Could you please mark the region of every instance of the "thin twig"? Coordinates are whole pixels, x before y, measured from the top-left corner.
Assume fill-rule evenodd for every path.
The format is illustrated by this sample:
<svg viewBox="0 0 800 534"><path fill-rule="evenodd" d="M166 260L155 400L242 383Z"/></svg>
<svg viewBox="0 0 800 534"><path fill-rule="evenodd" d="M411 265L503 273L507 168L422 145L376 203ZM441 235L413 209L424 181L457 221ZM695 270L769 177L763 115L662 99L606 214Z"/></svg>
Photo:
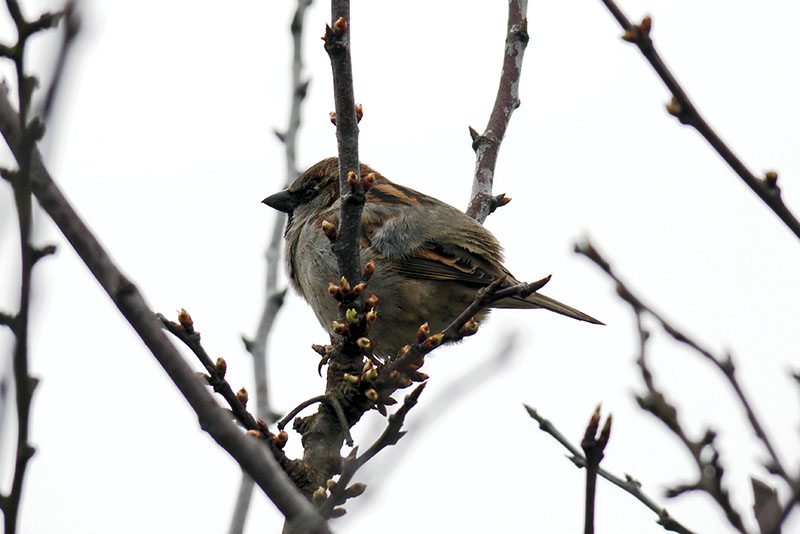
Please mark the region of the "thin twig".
<svg viewBox="0 0 800 534"><path fill-rule="evenodd" d="M480 290L471 304L441 332L428 337L422 341L406 346L396 358L390 360L381 368L373 387L380 397L379 403L388 398L401 385L409 386L412 381L421 381L428 378L416 370L423 365L425 355L445 343L456 341L477 332L478 324L473 318L480 311L495 302L514 296L524 298L539 290L550 280L550 276L533 283L520 283L508 286L504 278L498 279L488 286Z"/></svg>
<svg viewBox="0 0 800 534"><path fill-rule="evenodd" d="M460 404L464 398L475 393L477 389L498 378L511 362L518 350L519 338L519 331L511 331L501 335L498 340L499 344L493 350L489 357L480 359L479 363L463 372L443 386L434 397L428 397L424 411L417 413L413 421L406 426L407 434L404 438L404 447L393 452L391 459L367 466L366 472L362 471L362 477L368 479L377 477L384 481L389 479L392 472L403 465L403 457L413 449L413 442L424 436L426 429L432 427L442 417L452 412L451 408ZM363 506L365 501L375 498L376 494L373 490L361 498L359 503Z"/></svg>
<svg viewBox="0 0 800 534"><path fill-rule="evenodd" d="M597 434L600 420L600 406L598 405L587 426L581 444L585 454L586 482L584 534L594 534L594 526L596 487L596 482L600 463L604 455L604 451L609 439L612 419L610 414L598 436Z"/></svg>
<svg viewBox="0 0 800 534"><path fill-rule="evenodd" d="M776 473L794 489L800 487L800 482L790 475L777 453L765 429L756 415L751 403L742 388L735 373L735 366L731 356L727 355L723 358L716 356L669 322L660 314L644 303L629 290L613 271L608 261L604 259L592 244L588 242L576 245L576 252L585 256L597 265L616 283L618 294L638 312L643 311L652 316L673 339L690 347L714 365L724 376L734 391L740 403L745 410L748 420L755 434L762 443L769 454L770 460L768 470Z"/></svg>
<svg viewBox="0 0 800 534"><path fill-rule="evenodd" d="M638 361L648 393L636 399L642 408L652 413L668 427L683 443L692 456L698 469L698 479L694 483L680 485L669 492L672 497L687 491L701 490L713 497L725 513L730 523L741 532L746 532L739 513L731 504L727 490L722 486L723 469L714 442L716 435L711 429L707 429L704 436L698 440L689 439L678 420L677 410L656 387L646 361L645 345L649 335L642 325L642 314L646 313L655 319L672 338L687 345L715 366L723 375L734 391L739 402L745 410L749 422L755 434L762 443L770 458L765 468L781 477L791 489L792 497L782 510L778 524L771 529L778 529L796 503L800 479L791 476L778 455L735 375L735 367L729 354L723 358L716 356L672 325L639 298L615 275L611 266L589 242L576 245L576 252L586 256L597 265L616 283L617 291L621 298L630 304L634 311L640 338L640 353ZM707 447L711 450L711 455L703 453Z"/></svg>
<svg viewBox="0 0 800 534"><path fill-rule="evenodd" d="M353 440L350 434L347 419L339 402L333 395L321 395L306 400L293 409L276 424L280 431L298 414L307 407L317 403L324 402L329 404L333 408L342 428L345 437L345 441L348 446L353 446Z"/></svg>
<svg viewBox="0 0 800 534"><path fill-rule="evenodd" d="M265 287L266 301L260 318L255 337L251 340L244 340L246 348L253 358L254 376L256 391L256 415L267 422L277 418L277 412L272 408L269 396L269 382L267 370L269 336L276 317L283 303L286 290L279 290L277 281L280 264L280 252L286 217L284 213L276 210L266 255L266 282ZM302 79L303 69L302 40L306 8L311 4L311 0L298 0L296 9L291 22L292 48L291 102L288 126L284 132L274 132L284 146L286 177L287 186L299 174L296 163L296 148L301 116L301 107L307 93L308 81ZM252 497L253 481L243 471L239 491L227 534L239 534L243 532Z"/></svg>
<svg viewBox="0 0 800 534"><path fill-rule="evenodd" d="M75 39L80 29L80 19L77 13L77 8L75 0L69 0L62 11L64 20L62 32L62 40L59 52L51 79L51 83L49 87L40 114L46 122L51 112L58 93L60 89L64 71L68 57Z"/></svg>
<svg viewBox="0 0 800 534"><path fill-rule="evenodd" d="M470 128L476 159L475 173L470 200L466 213L482 223L498 207L506 204L511 200L503 195L492 196L494 174L499 150L513 111L520 106L519 87L523 57L529 38L527 31L527 0L508 0L508 14L507 33L504 49L504 60L498 90L493 109L484 133L479 135L474 129Z"/></svg>
<svg viewBox="0 0 800 534"><path fill-rule="evenodd" d="M636 309L635 315L639 339L639 356L637 360L647 391L646 395L636 395L636 401L642 409L651 413L676 435L692 457L697 468L697 481L677 485L667 491L667 496L673 498L687 492L696 491L703 491L713 498L725 514L730 524L740 532L746 532L740 513L735 509L727 489L722 482L724 471L719 452L715 446L716 432L710 428L706 429L701 439L695 440L691 439L679 421L677 409L656 386L651 372L647 364L646 346L650 333L644 329L641 310ZM705 453L706 449L710 450L710 454Z"/></svg>
<svg viewBox="0 0 800 534"><path fill-rule="evenodd" d="M180 324L169 320L161 314L156 315L166 329L185 344L197 357L208 373L207 380L214 390L224 398L230 407L233 414L246 430L260 430L257 419L247 410L244 402L242 402L224 377L219 365L214 363L200 342L200 335L191 327L187 328L184 317L189 317L187 311L181 310L182 319Z"/></svg>
<svg viewBox="0 0 800 534"><path fill-rule="evenodd" d="M682 123L691 126L697 130L732 169L786 225L796 236L800 239L800 222L783 202L780 189L777 183L777 174L773 172L769 173L763 178L756 177L734 153L709 125L696 108L658 53L649 34L652 22L650 17L645 17L639 25L633 25L627 18L613 0L601 0L624 30L623 39L636 45L674 97L666 109Z"/></svg>
<svg viewBox="0 0 800 534"><path fill-rule="evenodd" d="M31 159L31 188L39 203L53 220L109 296L159 362L197 414L201 427L213 437L253 478L286 517L309 532L328 532L327 526L310 503L297 491L295 486L271 455L265 453L263 445L243 434L207 392L204 385L165 336L156 315L150 310L136 286L124 276L54 182L45 168L38 151L34 147ZM20 158L19 147L23 135L19 123L19 117L3 90L0 94L0 131L16 157Z"/></svg>
<svg viewBox="0 0 800 534"><path fill-rule="evenodd" d="M5 315L1 321L11 327L15 340L12 361L17 421L17 434L13 476L8 494L0 495L0 508L3 512L5 532L11 534L16 532L19 509L27 466L36 449L29 442L30 412L31 404L38 379L29 375L28 360L29 326L33 268L38 259L54 251L54 247L38 250L32 244L33 231L31 169L36 142L44 134L44 124L40 119L28 120L33 91L38 82L35 77L26 74L25 64L27 40L37 32L55 27L61 17L60 13L45 13L35 21L26 21L16 0L7 0L6 5L17 31L17 41L13 46L0 48L0 57L6 57L14 63L17 81L17 95L20 113L7 116L19 134L13 141L7 141L17 160L18 167L16 171L2 173L12 186L18 219L20 241L21 283L18 311L6 321ZM7 98L8 88L3 83L0 89L3 98Z"/></svg>
<svg viewBox="0 0 800 534"><path fill-rule="evenodd" d="M401 430L407 414L416 404L426 384L424 383L418 385L404 400L403 404L396 412L389 416L387 427L371 447L361 455L357 455L357 448L353 449L350 455L344 460L342 472L326 501L320 506L320 513L327 518L333 511L335 507L344 503L347 499L362 493L366 486L362 485L353 489L349 485L356 472L367 462L385 448L396 444L406 433Z"/></svg>
<svg viewBox="0 0 800 534"><path fill-rule="evenodd" d="M658 516L657 523L662 526L668 531L677 532L681 534L695 534L693 531L684 526L671 516L666 509L658 504L641 490L641 483L630 475L625 475L625 479L612 474L601 467L597 470L599 475L610 482L633 496ZM543 417L533 408L524 404L526 410L530 416L538 422L541 430L548 434L568 450L572 455L568 457L578 468L586 468L586 459L574 445L548 420Z"/></svg>
<svg viewBox="0 0 800 534"><path fill-rule="evenodd" d="M318 395L320 396L313 397L306 400L301 403L285 415L281 420L277 422L277 428L280 430L284 429L287 424L304 409L314 404L325 401L325 395Z"/></svg>

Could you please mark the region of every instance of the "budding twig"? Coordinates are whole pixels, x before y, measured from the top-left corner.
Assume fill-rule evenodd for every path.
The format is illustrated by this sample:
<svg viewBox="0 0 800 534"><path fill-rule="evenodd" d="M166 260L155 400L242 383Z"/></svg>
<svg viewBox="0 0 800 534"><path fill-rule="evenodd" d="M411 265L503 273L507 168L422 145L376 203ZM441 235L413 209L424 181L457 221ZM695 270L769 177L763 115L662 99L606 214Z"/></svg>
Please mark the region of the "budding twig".
<svg viewBox="0 0 800 534"><path fill-rule="evenodd" d="M626 41L636 45L672 94L672 99L667 105L667 111L678 119L681 123L695 128L732 169L784 223L796 236L800 239L800 222L783 202L777 182L777 176L761 178L755 176L710 126L694 105L683 88L661 58L650 36L652 21L650 17L645 17L639 25L632 24L613 0L601 0L618 22L624 31L622 38Z"/></svg>

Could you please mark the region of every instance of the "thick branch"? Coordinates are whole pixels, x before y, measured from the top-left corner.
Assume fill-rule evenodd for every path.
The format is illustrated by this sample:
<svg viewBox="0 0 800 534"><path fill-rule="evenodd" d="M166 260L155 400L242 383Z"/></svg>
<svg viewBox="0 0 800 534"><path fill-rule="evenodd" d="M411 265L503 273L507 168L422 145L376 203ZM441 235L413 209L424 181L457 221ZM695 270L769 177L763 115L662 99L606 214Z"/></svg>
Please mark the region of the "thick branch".
<svg viewBox="0 0 800 534"><path fill-rule="evenodd" d="M509 8L507 30L504 51L504 60L496 100L485 131L480 135L470 128L473 139L473 148L476 154L476 164L470 203L466 211L468 215L483 223L489 214L509 201L502 195L492 196L493 179L499 150L513 111L520 105L519 94L519 86L523 57L529 38L527 31L527 0L508 0Z"/></svg>
<svg viewBox="0 0 800 534"><path fill-rule="evenodd" d="M165 336L156 315L150 310L135 285L123 275L53 181L44 166L38 151L34 149L31 162L31 183L33 192L42 207L53 220L123 315L153 354L198 415L200 424L253 478L286 517L308 531L327 532L327 527L313 508L298 492L287 476L260 443L247 437L238 429L205 389L204 385ZM22 135L19 125L19 119L4 91L0 95L0 130L16 157Z"/></svg>
<svg viewBox="0 0 800 534"><path fill-rule="evenodd" d="M796 236L800 239L800 222L783 202L780 189L777 184L777 174L769 173L763 178L757 178L733 152L709 125L696 108L658 53L650 36L651 18L647 17L638 25L632 25L613 0L601 0L624 30L623 39L636 45L673 95L673 99L667 106L667 110L679 119L681 123L691 126L697 130L732 169L786 225Z"/></svg>

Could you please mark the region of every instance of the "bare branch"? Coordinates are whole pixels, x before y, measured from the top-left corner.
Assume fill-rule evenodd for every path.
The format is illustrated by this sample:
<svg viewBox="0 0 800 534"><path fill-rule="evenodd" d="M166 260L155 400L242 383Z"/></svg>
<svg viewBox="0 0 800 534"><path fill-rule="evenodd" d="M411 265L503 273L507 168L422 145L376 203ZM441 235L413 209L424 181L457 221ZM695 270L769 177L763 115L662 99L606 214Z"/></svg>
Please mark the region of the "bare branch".
<svg viewBox="0 0 800 534"><path fill-rule="evenodd" d="M261 428L255 417L246 410L246 395L243 400L233 390L229 383L224 378L225 361L220 358L215 364L200 343L200 334L194 330L189 315L185 310L181 310L181 322L176 324L160 314L156 315L166 329L191 349L208 373L206 379L209 385L213 387L214 391L222 396L229 405L233 414L243 427L249 430L260 430Z"/></svg>
<svg viewBox="0 0 800 534"><path fill-rule="evenodd" d="M598 405L587 426L581 444L585 454L586 482L585 517L584 534L594 534L594 518L596 487L596 481L600 463L604 455L604 451L610 436L612 417L608 416L602 429L598 435L600 416L600 406Z"/></svg>
<svg viewBox="0 0 800 534"><path fill-rule="evenodd" d="M37 83L36 77L26 75L25 62L28 39L37 32L53 27L61 17L60 13L44 13L36 21L26 21L16 0L7 0L6 5L17 31L17 41L12 47L4 46L0 50L0 56L11 59L15 67L17 79L17 93L20 111L17 115L9 105L9 114L2 116L18 134L13 140L6 139L17 161L18 170L9 172L4 169L2 173L12 186L18 219L20 241L21 283L18 312L12 316L0 315L0 324L7 324L16 338L12 357L17 423L16 450L11 487L7 495L0 495L0 504L4 517L5 533L15 534L24 480L28 463L36 450L29 442L30 410L37 379L29 375L28 361L29 323L33 268L39 259L55 252L55 247L51 245L41 248L34 247L32 243L33 225L32 182L31 168L36 142L44 133L44 121L38 118L28 121L31 98ZM7 100L8 87L3 82L0 86L0 98Z"/></svg>
<svg viewBox="0 0 800 534"><path fill-rule="evenodd" d="M780 521L782 512L779 498L776 489L761 481L753 477L751 478L754 500L754 514L758 523L761 534L781 534Z"/></svg>
<svg viewBox="0 0 800 534"><path fill-rule="evenodd" d="M777 174L773 172L767 173L764 178L757 178L734 153L710 126L698 111L674 76L667 67L658 53L650 36L652 21L649 16L645 17L639 25L632 25L613 0L601 0L624 30L623 39L636 45L674 97L667 106L668 112L676 117L681 123L695 128L732 169L786 225L796 236L800 239L800 222L783 202L780 189L777 183Z"/></svg>
<svg viewBox="0 0 800 534"><path fill-rule="evenodd" d="M733 505L728 490L723 485L724 468L720 459L720 454L714 443L717 433L710 428L706 429L702 437L697 440L691 439L680 423L677 409L656 386L646 360L646 344L650 334L643 327L641 310L635 313L640 342L638 363L647 391L645 396L636 395L637 402L642 409L651 413L676 435L692 457L697 468L697 480L693 483L677 485L667 491L667 496L672 498L687 492L702 491L711 496L723 511L732 526L744 534L746 531L739 512Z"/></svg>
<svg viewBox="0 0 800 534"><path fill-rule="evenodd" d="M428 378L417 370L423 365L425 355L443 344L461 339L477 332L478 324L474 319L475 314L491 304L500 300L514 296L524 298L542 288L549 280L550 276L533 283L519 283L511 286L505 285L505 279L501 278L479 291L472 303L440 333L428 336L412 345L406 345L395 358L390 360L381 368L373 387L379 396L379 403L384 401L399 387L407 387L413 381L422 381Z"/></svg>
<svg viewBox="0 0 800 534"><path fill-rule="evenodd" d="M330 495L320 507L320 512L324 517L328 517L334 511L335 507L341 505L348 499L362 493L366 486L358 486L356 491L352 491L353 486L349 485L357 470L386 447L394 445L402 438L405 432L401 431L407 414L416 404L425 386L425 383L419 385L405 398L402 406L390 416L387 427L381 435L365 453L357 456L357 448L344 460L342 472L336 484L331 490Z"/></svg>
<svg viewBox="0 0 800 534"><path fill-rule="evenodd" d="M435 425L436 421L452 412L451 408L460 404L466 396L475 394L477 389L485 386L489 381L497 379L508 366L518 351L519 331L510 331L501 336L498 344L487 357L481 358L478 364L464 371L438 389L438 394L427 399L425 411L417 413L413 420L405 426L404 447L392 452L391 458L377 463L368 464L362 472L362 477L366 480L378 477L383 481L390 479L393 472L404 465L403 459L411 450L415 441L423 438L426 429ZM359 498L359 505L363 507L370 500L376 498L376 492L372 491Z"/></svg>
<svg viewBox="0 0 800 534"><path fill-rule="evenodd" d="M645 312L654 318L673 339L690 347L720 370L734 391L740 403L745 410L748 419L755 434L761 441L770 456L770 465L767 466L770 471L779 474L791 487L796 488L800 483L793 478L784 466L764 428L754 411L752 404L744 392L735 374L735 366L731 356L727 354L724 358L716 356L670 323L662 316L635 296L613 271L608 261L604 259L591 243L587 242L575 246L576 252L587 257L602 269L617 284L617 291L621 298L630 304L636 313Z"/></svg>
<svg viewBox="0 0 800 534"><path fill-rule="evenodd" d="M523 57L529 38L527 31L527 0L508 0L509 10L502 71L495 103L485 131L480 135L470 127L470 132L473 142L472 146L476 154L476 164L470 203L465 213L482 223L498 207L506 204L511 200L502 195L492 196L494 174L499 150L513 111L520 105L519 87Z"/></svg>
<svg viewBox="0 0 800 534"><path fill-rule="evenodd" d="M278 417L269 400L269 382L267 374L268 348L268 339L275 319L283 303L285 289L279 291L277 287L278 272L280 267L280 251L286 216L283 212L276 211L266 254L266 300L254 339L250 340L243 339L246 347L253 357L254 377L256 389L256 412L258 417L266 421L271 421ZM284 146L287 186L299 174L296 163L296 148L301 116L301 107L307 93L308 81L302 81L303 68L302 41L306 8L311 4L311 0L299 0L291 23L291 32L293 45L290 116L286 131L275 133ZM237 499L227 534L242 534L252 495L253 481L243 472Z"/></svg>
<svg viewBox="0 0 800 534"><path fill-rule="evenodd" d="M646 343L649 336L642 323L642 314L646 313L655 319L673 339L687 345L713 364L723 375L734 391L739 402L745 410L749 422L755 434L764 446L770 458L765 467L771 472L781 477L791 489L792 497L782 510L777 523L767 530L776 530L797 503L800 485L800 479L791 476L776 452L763 426L756 415L735 374L735 368L731 356L718 357L672 325L634 294L614 272L610 264L589 242L576 245L576 252L586 256L597 265L616 283L618 295L632 306L635 313L640 340L640 353L638 362L647 391L647 395L636 398L640 406L657 417L678 437L692 456L698 469L698 479L694 483L678 485L669 492L669 496L676 496L688 491L702 490L712 496L725 513L730 523L741 532L746 532L739 512L734 509L727 491L722 485L723 468L714 441L717 435L709 428L700 440L690 439L678 420L677 410L656 387L646 359ZM705 453L707 449L711 451L710 455Z"/></svg>
<svg viewBox="0 0 800 534"><path fill-rule="evenodd" d="M62 31L62 40L55 66L43 105L39 113L46 121L50 114L57 95L60 88L64 70L70 52L75 39L80 29L80 20L78 16L75 0L69 0L62 12L64 20Z"/></svg>
<svg viewBox="0 0 800 534"><path fill-rule="evenodd" d="M663 526L665 530L682 534L695 534L692 530L688 529L671 516L666 509L660 506L641 490L641 483L630 475L626 475L624 480L599 467L598 474L605 479L630 494L652 511L658 515L657 524ZM538 422L540 429L551 436L571 453L569 459L579 468L586 468L587 460L573 444L548 420L544 418L533 408L527 405L523 405L530 416Z"/></svg>
<svg viewBox="0 0 800 534"><path fill-rule="evenodd" d="M307 500L300 495L291 481L260 443L245 436L232 422L229 417L206 391L203 383L193 372L161 330L161 325L156 316L149 308L135 285L123 275L53 181L44 166L38 151L34 147L31 158L31 188L39 203L53 220L115 304L156 358L198 415L201 427L235 458L290 521L310 532L328 532L327 526ZM19 117L3 91L0 95L0 130L16 158L20 157L19 149L22 136Z"/></svg>

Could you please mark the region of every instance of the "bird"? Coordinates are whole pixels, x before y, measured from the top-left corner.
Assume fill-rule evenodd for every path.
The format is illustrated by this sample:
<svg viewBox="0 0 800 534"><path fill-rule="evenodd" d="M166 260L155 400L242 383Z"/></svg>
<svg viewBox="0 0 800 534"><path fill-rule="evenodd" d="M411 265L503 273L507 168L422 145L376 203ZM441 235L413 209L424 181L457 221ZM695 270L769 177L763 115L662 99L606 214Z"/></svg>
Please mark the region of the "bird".
<svg viewBox="0 0 800 534"><path fill-rule="evenodd" d="M402 347L415 341L419 327L427 321L431 332L439 332L448 325L475 299L477 291L503 277L506 286L519 283L503 264L502 248L493 234L470 216L442 201L391 181L364 163L359 165L361 177L374 174L374 184L368 189L361 219L360 258L362 267L370 260L374 260L375 270L367 285L367 292L379 296L378 318L369 331L373 354L384 357L394 356ZM285 231L285 261L291 285L310 305L321 325L330 332L339 314L338 303L329 293L328 284L341 279L329 239L321 228L325 220L338 226L340 206L338 157L331 157L318 162L299 175L288 188L264 199L263 203L288 215ZM492 308L544 309L588 323L604 324L590 315L537 292L525 298L514 297L494 302ZM480 322L489 311L484 309L474 318Z"/></svg>

